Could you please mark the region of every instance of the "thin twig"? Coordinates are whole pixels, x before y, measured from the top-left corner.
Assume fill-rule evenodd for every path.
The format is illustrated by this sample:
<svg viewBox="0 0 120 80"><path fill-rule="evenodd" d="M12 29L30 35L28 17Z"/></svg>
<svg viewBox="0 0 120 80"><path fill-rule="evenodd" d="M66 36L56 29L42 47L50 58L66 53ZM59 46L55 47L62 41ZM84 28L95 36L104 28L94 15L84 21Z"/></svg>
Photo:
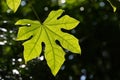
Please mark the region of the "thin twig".
<svg viewBox="0 0 120 80"><path fill-rule="evenodd" d="M36 17L40 22L41 24L41 21L37 13L32 5L31 6L32 10Z"/></svg>

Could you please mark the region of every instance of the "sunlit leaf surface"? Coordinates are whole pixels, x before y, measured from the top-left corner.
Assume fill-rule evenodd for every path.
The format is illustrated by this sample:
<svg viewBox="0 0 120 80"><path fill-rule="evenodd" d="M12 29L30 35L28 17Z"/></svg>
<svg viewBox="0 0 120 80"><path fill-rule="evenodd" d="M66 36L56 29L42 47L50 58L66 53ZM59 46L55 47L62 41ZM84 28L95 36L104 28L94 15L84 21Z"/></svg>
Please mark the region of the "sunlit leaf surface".
<svg viewBox="0 0 120 80"><path fill-rule="evenodd" d="M80 55L81 51L80 46L79 47L78 39L77 39L73 36L67 33L61 31L62 28L68 30L70 30L76 27L79 23L79 21L72 18L67 15L65 15L62 17L58 19L57 19L64 11L60 9L56 11L51 11L46 20L45 20L42 25L39 21L35 21L26 19L22 19L16 22L16 25L25 25L21 27L20 26L17 38L17 40L25 40L29 38L31 38L30 39L23 43L24 47L24 56L25 62L27 62L32 59L37 57L40 56L42 49L42 42L46 43L45 44L45 57L47 61L47 63L51 70L54 76L55 75L56 75L59 70L61 66L64 62L65 58L64 57L65 53L63 49L62 50L62 46L64 48L68 50L69 50L74 53L79 53ZM56 44L56 40L60 41L61 47L57 44ZM28 24L32 25L30 26L24 26Z"/></svg>
<svg viewBox="0 0 120 80"><path fill-rule="evenodd" d="M14 11L15 13L20 5L21 1L22 0L6 0L8 7Z"/></svg>

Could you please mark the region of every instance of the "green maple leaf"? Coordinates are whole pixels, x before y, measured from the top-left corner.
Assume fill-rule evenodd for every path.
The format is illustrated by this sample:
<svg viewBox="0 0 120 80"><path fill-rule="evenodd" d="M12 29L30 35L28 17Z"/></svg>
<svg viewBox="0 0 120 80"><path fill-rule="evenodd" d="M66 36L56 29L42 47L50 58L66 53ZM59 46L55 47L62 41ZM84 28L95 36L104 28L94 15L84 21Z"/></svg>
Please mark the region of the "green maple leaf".
<svg viewBox="0 0 120 80"><path fill-rule="evenodd" d="M21 1L22 0L6 0L8 7L14 11L14 13L15 13L20 5Z"/></svg>
<svg viewBox="0 0 120 80"><path fill-rule="evenodd" d="M42 24L38 21L35 21L26 19L18 20L16 23L16 25L25 25L29 24L31 25L30 27L24 26L19 28L18 37L17 35L17 40L25 40L31 37L32 35L32 38L23 43L24 47L24 56L25 62L27 62L32 59L40 56L42 50L42 46L41 43L44 42L45 44L45 58L47 61L47 63L51 70L54 76L55 75L56 75L59 70L61 66L64 62L65 58L64 57L65 53L63 49L54 41L58 40L59 41L63 48L70 50L71 52L78 53L80 54L81 52L80 45L79 47L78 39L77 39L73 36L67 33L62 32L61 29L62 28L68 30L70 30L76 27L79 23L79 21L72 18L67 15L65 15L59 19L57 19L63 12L64 11L60 9L56 11L51 11L47 19Z"/></svg>

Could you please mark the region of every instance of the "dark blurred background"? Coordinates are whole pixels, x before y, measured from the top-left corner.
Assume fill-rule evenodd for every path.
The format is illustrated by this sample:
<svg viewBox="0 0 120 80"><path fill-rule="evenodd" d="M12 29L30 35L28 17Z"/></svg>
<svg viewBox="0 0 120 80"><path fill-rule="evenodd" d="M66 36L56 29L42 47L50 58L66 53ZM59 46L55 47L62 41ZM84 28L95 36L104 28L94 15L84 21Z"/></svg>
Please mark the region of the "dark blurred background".
<svg viewBox="0 0 120 80"><path fill-rule="evenodd" d="M119 68L120 61L119 57L120 53L120 19L120 5L120 0L111 0L112 4L117 7L117 11L114 13L112 8L110 4L105 0L22 0L21 4L18 10L15 14L8 8L5 2L5 0L0 0L0 80L120 80L120 66ZM43 54L39 57L30 61L26 64L24 63L23 54L23 47L21 44L25 41L15 41L15 40L19 26L15 26L14 24L17 20L22 19L30 19L35 20L37 19L35 14L34 13L35 10L39 17L42 22L44 21L51 10L56 10L59 9L64 9L66 14L80 21L80 24L74 29L70 31L65 31L73 35L79 39L82 52L82 54L81 55L70 53L72 52L66 51L66 57L65 55L66 60L57 75L54 77L46 63L46 61L44 58Z"/></svg>

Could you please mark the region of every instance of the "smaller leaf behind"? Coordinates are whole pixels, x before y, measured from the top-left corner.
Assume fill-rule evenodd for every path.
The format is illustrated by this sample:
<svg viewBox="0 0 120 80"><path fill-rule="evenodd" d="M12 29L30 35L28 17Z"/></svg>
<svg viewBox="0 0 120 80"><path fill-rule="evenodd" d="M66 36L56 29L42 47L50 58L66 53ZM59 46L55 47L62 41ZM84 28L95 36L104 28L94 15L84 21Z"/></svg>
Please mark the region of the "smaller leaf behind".
<svg viewBox="0 0 120 80"><path fill-rule="evenodd" d="M15 13L20 5L21 1L22 0L6 0L8 7L13 10L14 14Z"/></svg>

